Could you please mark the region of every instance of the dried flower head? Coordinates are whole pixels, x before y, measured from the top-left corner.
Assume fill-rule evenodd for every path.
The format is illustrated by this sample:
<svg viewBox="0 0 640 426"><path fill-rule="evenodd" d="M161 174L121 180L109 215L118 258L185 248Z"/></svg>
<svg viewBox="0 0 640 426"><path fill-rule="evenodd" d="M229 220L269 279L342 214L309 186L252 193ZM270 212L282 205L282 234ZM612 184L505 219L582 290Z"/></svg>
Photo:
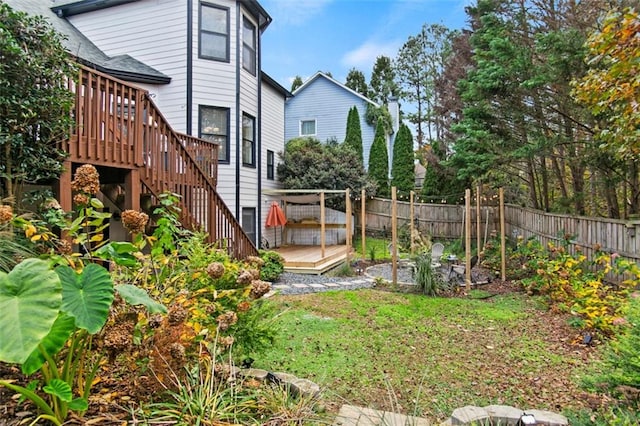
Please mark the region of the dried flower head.
<svg viewBox="0 0 640 426"><path fill-rule="evenodd" d="M222 331L226 330L237 322L238 318L236 313L232 311L227 311L226 313L219 315L216 319L219 327Z"/></svg>
<svg viewBox="0 0 640 426"><path fill-rule="evenodd" d="M271 284L265 281L259 280L254 280L251 284L251 291L250 296L255 299L258 299L269 292L271 289Z"/></svg>
<svg viewBox="0 0 640 426"><path fill-rule="evenodd" d="M90 200L90 198L85 194L83 193L79 193L75 195L74 196L73 200L75 204L81 206L85 206L89 204Z"/></svg>
<svg viewBox="0 0 640 426"><path fill-rule="evenodd" d="M49 198L43 203L42 208L46 210L52 209L59 210L61 210L62 209L58 201L54 198Z"/></svg>
<svg viewBox="0 0 640 426"><path fill-rule="evenodd" d="M13 217L13 210L11 206L9 205L0 205L0 223L7 223L11 221Z"/></svg>
<svg viewBox="0 0 640 426"><path fill-rule="evenodd" d="M244 301L239 303L238 302L237 308L238 312L245 312L249 310L251 306L250 302L246 301Z"/></svg>
<svg viewBox="0 0 640 426"><path fill-rule="evenodd" d="M148 322L148 326L152 329L154 329L159 328L162 324L163 319L162 315L158 314L157 314L150 317Z"/></svg>
<svg viewBox="0 0 640 426"><path fill-rule="evenodd" d="M147 223L150 217L147 214L133 210L126 210L121 213L121 218L123 226L131 233L140 233L144 232Z"/></svg>
<svg viewBox="0 0 640 426"><path fill-rule="evenodd" d="M211 262L207 267L206 271L209 276L214 279L217 279L223 276L225 272L225 268L223 264L220 262Z"/></svg>
<svg viewBox="0 0 640 426"><path fill-rule="evenodd" d="M233 336L223 336L225 337L220 337L219 340L220 345L225 348L228 348L232 346L235 340Z"/></svg>
<svg viewBox="0 0 640 426"><path fill-rule="evenodd" d="M167 316L168 323L171 325L176 325L181 323L185 321L188 315L188 313L186 309L180 305L176 304L169 308Z"/></svg>
<svg viewBox="0 0 640 426"><path fill-rule="evenodd" d="M258 267L260 267L264 266L265 263L263 259L259 257L255 256L248 256L246 259L246 260L249 264L254 265Z"/></svg>
<svg viewBox="0 0 640 426"><path fill-rule="evenodd" d="M67 240L63 239L59 240L58 240L56 244L57 244L56 249L59 254L66 255L70 255L72 252L72 247L71 243Z"/></svg>
<svg viewBox="0 0 640 426"><path fill-rule="evenodd" d="M96 169L93 165L86 164L79 167L76 171L71 185L73 190L75 191L94 195L98 193L100 188L99 175Z"/></svg>
<svg viewBox="0 0 640 426"><path fill-rule="evenodd" d="M237 283L241 285L247 285L251 283L254 279L253 274L251 271L246 270L242 270L239 274L238 278L237 279Z"/></svg>
<svg viewBox="0 0 640 426"><path fill-rule="evenodd" d="M175 342L176 343L172 343L169 347L169 353L173 359L180 361L185 359L186 357L186 351L184 346L179 343Z"/></svg>

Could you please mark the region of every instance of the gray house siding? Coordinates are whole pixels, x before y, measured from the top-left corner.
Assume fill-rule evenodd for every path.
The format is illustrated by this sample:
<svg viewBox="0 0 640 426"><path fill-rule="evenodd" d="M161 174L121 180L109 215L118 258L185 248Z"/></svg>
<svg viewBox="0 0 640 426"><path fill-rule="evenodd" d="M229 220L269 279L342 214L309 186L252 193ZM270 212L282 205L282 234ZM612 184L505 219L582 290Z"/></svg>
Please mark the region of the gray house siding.
<svg viewBox="0 0 640 426"><path fill-rule="evenodd" d="M316 120L316 134L313 136L323 142L335 138L340 144L344 141L349 110L355 105L360 115L360 121L363 143L364 165L368 165L369 153L376 129L366 123L365 115L368 104L374 104L369 100L361 96L322 73L318 73L294 92L294 96L285 103L285 141L301 136L300 129L301 121Z"/></svg>

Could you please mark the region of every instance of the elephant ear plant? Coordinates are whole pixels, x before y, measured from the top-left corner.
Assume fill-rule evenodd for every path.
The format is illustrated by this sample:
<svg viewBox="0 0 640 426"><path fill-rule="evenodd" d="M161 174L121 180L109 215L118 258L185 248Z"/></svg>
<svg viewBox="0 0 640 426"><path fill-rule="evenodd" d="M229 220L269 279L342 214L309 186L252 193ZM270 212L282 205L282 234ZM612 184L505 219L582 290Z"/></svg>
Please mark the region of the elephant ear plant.
<svg viewBox="0 0 640 426"><path fill-rule="evenodd" d="M88 396L99 365L100 358L92 349L92 336L99 332L106 322L114 297L114 285L109 273L104 267L96 264L87 264L80 273L65 265L52 270L48 261L28 258L8 273L0 272L0 344L0 361L21 364L22 372L28 376L40 370L43 383L33 382L27 387L20 386L8 380L0 380L0 384L18 393L35 404L41 413L34 423L40 420L47 420L56 425L62 425L71 410L81 414L88 409ZM152 311L163 311L164 307L137 293L132 297L130 286L117 286L125 300L145 305Z"/></svg>

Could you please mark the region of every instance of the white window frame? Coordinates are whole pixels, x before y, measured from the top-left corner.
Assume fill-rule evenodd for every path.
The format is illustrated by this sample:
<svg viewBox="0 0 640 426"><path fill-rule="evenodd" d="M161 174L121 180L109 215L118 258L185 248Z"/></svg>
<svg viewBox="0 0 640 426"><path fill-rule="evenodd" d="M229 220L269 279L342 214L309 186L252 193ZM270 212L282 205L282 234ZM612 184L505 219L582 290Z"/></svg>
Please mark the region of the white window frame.
<svg viewBox="0 0 640 426"><path fill-rule="evenodd" d="M300 120L299 125L299 135L302 136L316 136L317 134L317 120L315 119L303 119L305 120ZM312 133L303 133L303 128L305 123L310 123L308 122L313 122L314 128L314 132Z"/></svg>

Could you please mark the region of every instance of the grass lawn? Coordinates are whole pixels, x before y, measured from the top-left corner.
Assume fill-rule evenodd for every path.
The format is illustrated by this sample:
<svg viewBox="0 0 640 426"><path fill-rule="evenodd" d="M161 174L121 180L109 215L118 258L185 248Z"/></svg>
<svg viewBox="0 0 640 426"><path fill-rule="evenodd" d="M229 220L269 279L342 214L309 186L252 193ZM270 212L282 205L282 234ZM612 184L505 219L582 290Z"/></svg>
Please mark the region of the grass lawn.
<svg viewBox="0 0 640 426"><path fill-rule="evenodd" d="M455 408L467 405L508 404L524 409L535 408L557 411L582 408L585 395L579 388L578 376L595 355L592 350L570 342L576 331L567 327L564 319L537 307L535 300L520 294L500 295L486 299L456 298L437 298L372 290L343 291L294 296L276 296L271 300L282 313L279 318L283 334L271 351L256 358L254 367L287 372L315 381L325 389L324 395L330 409L336 409L344 403L424 416L434 420L445 420Z"/></svg>

